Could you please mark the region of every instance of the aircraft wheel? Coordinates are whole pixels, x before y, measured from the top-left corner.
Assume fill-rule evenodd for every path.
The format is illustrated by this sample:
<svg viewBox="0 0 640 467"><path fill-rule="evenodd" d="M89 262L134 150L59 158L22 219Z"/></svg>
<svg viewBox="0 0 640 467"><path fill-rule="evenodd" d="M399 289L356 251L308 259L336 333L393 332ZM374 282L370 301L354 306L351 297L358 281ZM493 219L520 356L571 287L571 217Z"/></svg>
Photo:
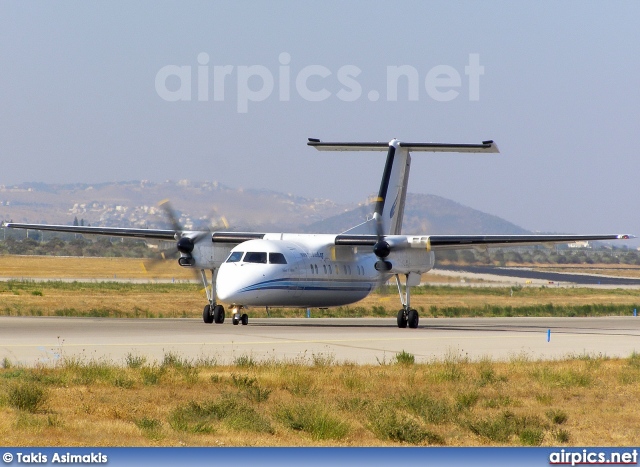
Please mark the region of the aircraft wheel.
<svg viewBox="0 0 640 467"><path fill-rule="evenodd" d="M211 308L209 304L204 307L203 312L203 319L204 323L210 324L214 321L214 317L211 313Z"/></svg>
<svg viewBox="0 0 640 467"><path fill-rule="evenodd" d="M407 324L407 320L404 309L402 309L398 312L397 317L397 324L399 328L406 328Z"/></svg>
<svg viewBox="0 0 640 467"><path fill-rule="evenodd" d="M234 325L238 325L239 323L239 319L234 316L232 319L232 324Z"/></svg>
<svg viewBox="0 0 640 467"><path fill-rule="evenodd" d="M418 327L419 320L419 316L417 310L413 309L411 309L408 314L408 318L407 319L409 328L410 328L414 329Z"/></svg>
<svg viewBox="0 0 640 467"><path fill-rule="evenodd" d="M224 323L225 316L224 307L221 305L215 305L213 309L213 320L216 324L220 324Z"/></svg>
<svg viewBox="0 0 640 467"><path fill-rule="evenodd" d="M248 316L247 314L243 314L241 317L241 321L242 325L247 325L248 323Z"/></svg>

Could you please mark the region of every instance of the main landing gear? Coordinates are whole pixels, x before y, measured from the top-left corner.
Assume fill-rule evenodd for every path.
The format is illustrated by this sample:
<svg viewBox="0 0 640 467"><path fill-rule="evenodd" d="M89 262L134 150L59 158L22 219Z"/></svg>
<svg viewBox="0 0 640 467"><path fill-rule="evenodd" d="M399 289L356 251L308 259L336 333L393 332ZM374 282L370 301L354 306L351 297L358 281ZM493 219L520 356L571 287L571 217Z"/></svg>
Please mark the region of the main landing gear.
<svg viewBox="0 0 640 467"><path fill-rule="evenodd" d="M203 321L208 324L214 323L219 324L224 323L225 315L225 311L223 305L214 305L213 308L209 304L204 307L203 314Z"/></svg>
<svg viewBox="0 0 640 467"><path fill-rule="evenodd" d="M410 286L413 285L416 280L419 284L420 276L414 277L414 273L406 274L405 291L403 293L398 273L395 276L396 282L401 301L403 308L397 313L397 324L399 328L406 328L407 326L414 329L418 327L419 319L418 311L410 307Z"/></svg>
<svg viewBox="0 0 640 467"><path fill-rule="evenodd" d="M215 270L211 269L211 286L209 286L204 269L199 271L200 272L209 304L206 305L203 310L203 322L209 324L213 323L220 324L224 323L225 317L225 311L223 306L216 303L215 296Z"/></svg>

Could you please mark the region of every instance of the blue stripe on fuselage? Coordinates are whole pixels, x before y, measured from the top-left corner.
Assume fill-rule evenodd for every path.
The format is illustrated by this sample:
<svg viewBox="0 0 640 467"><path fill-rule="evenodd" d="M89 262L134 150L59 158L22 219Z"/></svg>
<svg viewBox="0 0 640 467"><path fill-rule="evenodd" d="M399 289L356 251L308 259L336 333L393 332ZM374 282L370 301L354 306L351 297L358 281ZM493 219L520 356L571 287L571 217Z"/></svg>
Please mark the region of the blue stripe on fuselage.
<svg viewBox="0 0 640 467"><path fill-rule="evenodd" d="M372 284L367 281L357 281L341 280L343 281L329 280L324 281L316 279L311 280L309 279L305 280L289 278L281 278L261 282L245 287L237 292L241 293L259 290L294 290L298 291L302 290L325 291L340 291L363 292L369 292L372 288ZM363 285L328 286L318 285L313 283L330 282L330 283L343 282L352 282Z"/></svg>

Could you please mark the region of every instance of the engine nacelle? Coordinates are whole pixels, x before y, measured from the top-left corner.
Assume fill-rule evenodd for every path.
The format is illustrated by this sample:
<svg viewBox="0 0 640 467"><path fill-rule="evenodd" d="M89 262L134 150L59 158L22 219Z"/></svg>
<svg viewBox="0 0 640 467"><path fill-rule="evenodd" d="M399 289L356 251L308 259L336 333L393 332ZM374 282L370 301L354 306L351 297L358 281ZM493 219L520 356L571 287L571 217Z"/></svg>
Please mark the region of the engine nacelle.
<svg viewBox="0 0 640 467"><path fill-rule="evenodd" d="M430 241L428 236L385 236L385 241L390 247L390 252L385 259L386 266L391 265L390 269L386 269L386 272L394 274L403 274L416 273L421 274L427 272L433 268L435 263L435 258L430 245Z"/></svg>
<svg viewBox="0 0 640 467"><path fill-rule="evenodd" d="M200 269L217 269L227 258L231 250L235 245L227 243L213 243L209 240L205 239L197 243L190 255L181 257L179 260L179 264L184 267L192 267L196 266Z"/></svg>

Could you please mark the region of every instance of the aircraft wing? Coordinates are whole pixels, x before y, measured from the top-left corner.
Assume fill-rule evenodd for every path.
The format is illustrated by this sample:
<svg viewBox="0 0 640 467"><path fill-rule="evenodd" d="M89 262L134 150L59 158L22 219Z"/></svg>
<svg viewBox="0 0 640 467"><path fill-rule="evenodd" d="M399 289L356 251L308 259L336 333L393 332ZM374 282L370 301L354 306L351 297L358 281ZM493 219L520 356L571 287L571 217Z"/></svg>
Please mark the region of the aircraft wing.
<svg viewBox="0 0 640 467"><path fill-rule="evenodd" d="M174 240L176 234L173 230L128 228L108 227L75 226L61 225L37 224L13 223L7 223L3 226L10 228L34 230L47 231L64 232L81 234L102 235L111 236L144 238L160 240Z"/></svg>
<svg viewBox="0 0 640 467"><path fill-rule="evenodd" d="M131 237L144 239L163 240L176 240L180 237L175 231L166 229L150 229L106 227L76 226L41 224L9 223L3 225L8 228L61 232L118 237ZM254 239L260 239L264 237L265 233L241 232L214 232L210 233L205 231L185 231L188 237L194 234L198 237L205 233L210 234L214 243L226 243L237 244Z"/></svg>
<svg viewBox="0 0 640 467"><path fill-rule="evenodd" d="M536 244L555 244L570 243L584 241L594 241L628 239L633 236L623 234L606 234L602 235L435 235L429 237L429 242L432 250L455 249L475 248L482 247L498 247L521 246Z"/></svg>
<svg viewBox="0 0 640 467"><path fill-rule="evenodd" d="M542 244L548 245L586 241L617 240L635 238L634 236L625 234L572 235L567 235L390 235L384 236L384 240L394 249L411 248L424 248L431 250L460 249L519 246ZM379 241L378 237L374 235L354 235L345 234L336 236L335 244L355 246L374 245Z"/></svg>

